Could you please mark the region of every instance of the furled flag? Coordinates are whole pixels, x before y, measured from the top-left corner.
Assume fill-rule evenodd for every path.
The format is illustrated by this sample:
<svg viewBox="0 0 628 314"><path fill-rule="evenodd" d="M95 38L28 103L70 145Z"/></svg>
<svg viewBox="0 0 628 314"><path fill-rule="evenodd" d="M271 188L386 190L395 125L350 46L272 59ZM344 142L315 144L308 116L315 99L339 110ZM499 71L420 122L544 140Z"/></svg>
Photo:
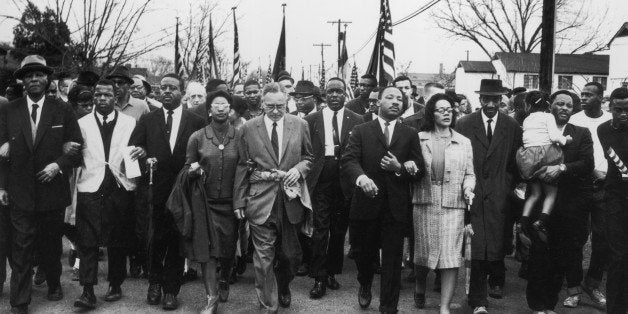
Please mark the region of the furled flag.
<svg viewBox="0 0 628 314"><path fill-rule="evenodd" d="M346 45L346 29L343 33L339 33L339 38L341 38L342 42L342 50L339 61L339 66L341 78L344 80L345 78L345 67L347 63L348 59L348 55Z"/></svg>
<svg viewBox="0 0 628 314"><path fill-rule="evenodd" d="M232 86L234 86L239 83L241 82L240 64L239 47L238 36L238 32L235 13L235 7L233 8L234 30L234 50L233 69L233 73Z"/></svg>
<svg viewBox="0 0 628 314"><path fill-rule="evenodd" d="M320 72L320 88L321 90L325 90L325 70L324 66L322 66Z"/></svg>
<svg viewBox="0 0 628 314"><path fill-rule="evenodd" d="M208 79L219 78L218 67L214 43L213 27L211 14L210 13L209 26L209 30L208 53L208 58L209 64Z"/></svg>
<svg viewBox="0 0 628 314"><path fill-rule="evenodd" d="M356 90L358 86L359 83L358 78L358 74L357 67L354 60L354 63L351 74L350 83L352 90Z"/></svg>
<svg viewBox="0 0 628 314"><path fill-rule="evenodd" d="M395 76L394 61L395 58L394 45L392 41L392 23L390 9L388 0L381 0L379 24L374 48L367 72L374 75L378 78L380 86L386 86L388 82L392 82Z"/></svg>
<svg viewBox="0 0 628 314"><path fill-rule="evenodd" d="M265 81L264 83L266 84L272 82L273 82L273 76L271 66L269 62L269 66L266 75Z"/></svg>
<svg viewBox="0 0 628 314"><path fill-rule="evenodd" d="M175 58L174 62L175 66L175 73L181 78L185 77L184 76L184 72L183 61L179 51L179 36L178 32L179 28L179 23L177 18L176 26L175 43Z"/></svg>
<svg viewBox="0 0 628 314"><path fill-rule="evenodd" d="M284 3L283 12L283 17L282 28L279 42L273 68L273 77L276 82L280 72L285 70L286 64L285 60L286 58L286 52L285 29L285 5Z"/></svg>

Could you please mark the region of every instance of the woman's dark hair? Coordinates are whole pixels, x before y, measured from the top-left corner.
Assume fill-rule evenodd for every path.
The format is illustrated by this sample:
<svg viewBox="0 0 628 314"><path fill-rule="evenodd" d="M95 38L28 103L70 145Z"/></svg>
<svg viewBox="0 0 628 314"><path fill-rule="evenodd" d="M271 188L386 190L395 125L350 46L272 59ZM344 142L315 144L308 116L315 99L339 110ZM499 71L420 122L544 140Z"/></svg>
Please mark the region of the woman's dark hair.
<svg viewBox="0 0 628 314"><path fill-rule="evenodd" d="M233 109L239 116L243 116L246 111L248 108L247 104L245 99L240 97L233 97L233 103L231 103L231 109Z"/></svg>
<svg viewBox="0 0 628 314"><path fill-rule="evenodd" d="M78 105L77 101L88 101L93 99L93 93L91 88L86 86L80 85L75 85L68 93L68 101L73 108L76 108Z"/></svg>
<svg viewBox="0 0 628 314"><path fill-rule="evenodd" d="M454 109L454 102L447 94L439 93L432 96L428 101L425 107L425 111L423 127L422 126L421 131L435 131L435 122L434 113L435 107L437 102L441 100L445 100L449 103L451 108ZM454 129L457 116L456 110L452 110L452 116L450 128Z"/></svg>
<svg viewBox="0 0 628 314"><path fill-rule="evenodd" d="M529 112L544 112L548 111L550 103L549 102L549 96L545 93L537 90L528 92L525 98L525 102L530 108Z"/></svg>
<svg viewBox="0 0 628 314"><path fill-rule="evenodd" d="M222 97L226 99L230 106L233 104L233 100L230 94L225 91L221 90L220 90L209 93L206 97L206 109L208 113L211 109L211 104L214 99L218 97Z"/></svg>
<svg viewBox="0 0 628 314"><path fill-rule="evenodd" d="M445 94L450 97L449 98L455 102L460 103L461 101L457 94L452 90L447 90L446 89Z"/></svg>

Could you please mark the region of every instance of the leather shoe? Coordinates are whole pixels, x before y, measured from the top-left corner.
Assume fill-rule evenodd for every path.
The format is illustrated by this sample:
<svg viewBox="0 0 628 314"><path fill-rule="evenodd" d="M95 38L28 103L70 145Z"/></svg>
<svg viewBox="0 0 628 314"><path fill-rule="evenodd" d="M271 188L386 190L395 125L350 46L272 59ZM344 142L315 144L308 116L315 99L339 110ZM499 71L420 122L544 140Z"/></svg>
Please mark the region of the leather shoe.
<svg viewBox="0 0 628 314"><path fill-rule="evenodd" d="M92 292L91 294L85 291L84 291L80 297L74 302L74 307L86 309L95 309L96 307L96 298L94 294Z"/></svg>
<svg viewBox="0 0 628 314"><path fill-rule="evenodd" d="M166 293L164 296L163 304L162 308L165 310L175 310L177 309L179 304L178 303L176 296L175 296L172 294Z"/></svg>
<svg viewBox="0 0 628 314"><path fill-rule="evenodd" d="M415 306L416 308L421 309L425 308L426 301L425 294L423 293L414 293L414 300Z"/></svg>
<svg viewBox="0 0 628 314"><path fill-rule="evenodd" d="M147 300L148 304L153 305L157 305L160 303L161 299L161 286L158 284L150 284L148 290L147 296Z"/></svg>
<svg viewBox="0 0 628 314"><path fill-rule="evenodd" d="M28 306L24 305L22 306L12 307L10 313L13 314L28 314Z"/></svg>
<svg viewBox="0 0 628 314"><path fill-rule="evenodd" d="M300 276L300 277L308 275L309 271L309 265L305 263L303 263L297 268L296 275L296 276Z"/></svg>
<svg viewBox="0 0 628 314"><path fill-rule="evenodd" d="M368 308L372 300L371 287L370 285L360 285L358 297L359 304L362 309L364 309Z"/></svg>
<svg viewBox="0 0 628 314"><path fill-rule="evenodd" d="M34 276L33 283L36 286L42 286L46 281L46 276L42 268L38 266Z"/></svg>
<svg viewBox="0 0 628 314"><path fill-rule="evenodd" d="M104 299L105 301L110 302L117 301L121 299L122 297L122 292L120 286L111 286L110 284L108 291L105 296Z"/></svg>
<svg viewBox="0 0 628 314"><path fill-rule="evenodd" d="M229 283L225 280L220 280L219 283L219 292L218 290L219 298L220 302L227 302L229 297L230 288Z"/></svg>
<svg viewBox="0 0 628 314"><path fill-rule="evenodd" d="M313 299L319 299L322 297L326 294L326 286L324 282L320 280L316 279L313 287L310 291L310 298Z"/></svg>
<svg viewBox="0 0 628 314"><path fill-rule="evenodd" d="M279 304L281 307L286 308L290 307L291 301L291 292L289 288L280 289L278 298L279 300Z"/></svg>
<svg viewBox="0 0 628 314"><path fill-rule="evenodd" d="M489 290L489 295L491 298L498 299L502 299L503 295L502 289L500 286L496 286L494 287L490 287Z"/></svg>
<svg viewBox="0 0 628 314"><path fill-rule="evenodd" d="M50 301L59 301L63 299L63 293L62 289L60 285L57 286L57 287L50 289L52 288L49 288L47 296L47 299Z"/></svg>
<svg viewBox="0 0 628 314"><path fill-rule="evenodd" d="M337 280L336 280L334 275L328 275L326 283L327 287L333 290L338 290L340 287L340 285Z"/></svg>

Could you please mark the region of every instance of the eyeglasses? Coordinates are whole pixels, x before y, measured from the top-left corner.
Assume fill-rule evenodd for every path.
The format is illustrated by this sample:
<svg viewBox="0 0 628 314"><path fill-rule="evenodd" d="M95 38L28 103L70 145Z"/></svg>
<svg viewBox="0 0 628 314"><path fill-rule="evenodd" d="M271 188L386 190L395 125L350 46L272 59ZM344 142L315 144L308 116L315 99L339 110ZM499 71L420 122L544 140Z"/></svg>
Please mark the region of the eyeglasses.
<svg viewBox="0 0 628 314"><path fill-rule="evenodd" d="M284 109L285 108L285 104L266 104L264 105L267 111L271 111L275 110L279 111Z"/></svg>
<svg viewBox="0 0 628 314"><path fill-rule="evenodd" d="M244 94L247 95L255 95L259 93L259 90L247 90L249 91L245 91Z"/></svg>
<svg viewBox="0 0 628 314"><path fill-rule="evenodd" d="M435 109L434 112L437 112L441 114L449 113L453 112L453 108L449 107L440 107L442 108Z"/></svg>

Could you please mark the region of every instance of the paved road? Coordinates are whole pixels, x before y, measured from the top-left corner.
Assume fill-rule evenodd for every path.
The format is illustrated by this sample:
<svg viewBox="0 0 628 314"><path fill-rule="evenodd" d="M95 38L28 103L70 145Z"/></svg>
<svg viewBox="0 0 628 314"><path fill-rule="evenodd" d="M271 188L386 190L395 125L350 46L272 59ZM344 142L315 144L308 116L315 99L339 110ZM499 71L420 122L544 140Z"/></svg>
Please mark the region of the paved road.
<svg viewBox="0 0 628 314"><path fill-rule="evenodd" d="M305 277L296 277L291 286L293 304L289 310L280 310L284 313L377 313L379 286L379 276L376 276L373 286L374 298L369 310L360 310L357 300L358 284L356 278L356 269L353 261L346 260L345 273L337 277L342 287L337 291L328 290L328 294L321 300L310 300L308 294L313 281ZM89 313L131 313L135 314L163 312L160 307L147 305L145 301L147 285L146 280L134 279L127 280L122 287L124 295L123 300L113 303L108 303L101 300L107 289L106 276L106 263L100 263L99 285L95 288L98 299L98 309ZM78 283L70 281L71 274L64 255L64 272L62 278L62 284L66 297L60 302L50 302L45 299L46 287L38 287L34 289L30 313L83 313L73 308L73 301L82 291ZM512 258L507 258L507 280L504 299L498 300L490 299L490 309L492 313L530 313L525 300L525 282L515 276L519 264ZM254 279L250 263L246 272L235 285L232 285L230 299L220 307L221 313L257 313L257 301L254 288ZM204 290L201 281L195 281L184 285L179 296L181 306L179 310L171 313L197 313L204 303ZM414 308L412 295L413 284L403 281L399 307L400 313L438 313L439 295L433 291L427 294L427 308L420 311ZM455 313L467 313L471 311L466 304L464 293L464 275L462 271L459 276L458 287L454 301ZM583 297L584 305L575 310L567 309L558 304L557 313L603 313L588 305L589 301L587 297ZM4 293L0 298L0 313L7 313L10 309L8 298L8 283L4 283ZM429 283L433 282L433 272L428 279ZM404 270L402 277L407 276L409 270ZM564 291L561 295L561 300L565 297Z"/></svg>

